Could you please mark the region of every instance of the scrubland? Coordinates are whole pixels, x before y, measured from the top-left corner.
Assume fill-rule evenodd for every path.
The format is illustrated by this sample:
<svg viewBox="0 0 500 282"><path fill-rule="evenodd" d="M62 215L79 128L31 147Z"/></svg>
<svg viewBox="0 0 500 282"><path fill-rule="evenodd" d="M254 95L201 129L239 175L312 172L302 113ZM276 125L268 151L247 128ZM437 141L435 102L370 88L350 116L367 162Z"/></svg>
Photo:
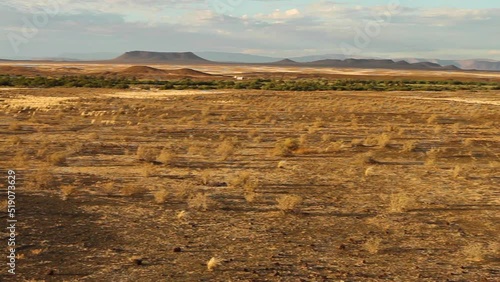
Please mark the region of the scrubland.
<svg viewBox="0 0 500 282"><path fill-rule="evenodd" d="M443 281L496 281L500 278L499 227L500 193L500 130L499 91L410 92L334 91L300 92L263 90L181 91L52 88L48 89L0 89L0 167L14 169L20 178L18 186L19 232L18 279L57 281Z"/></svg>

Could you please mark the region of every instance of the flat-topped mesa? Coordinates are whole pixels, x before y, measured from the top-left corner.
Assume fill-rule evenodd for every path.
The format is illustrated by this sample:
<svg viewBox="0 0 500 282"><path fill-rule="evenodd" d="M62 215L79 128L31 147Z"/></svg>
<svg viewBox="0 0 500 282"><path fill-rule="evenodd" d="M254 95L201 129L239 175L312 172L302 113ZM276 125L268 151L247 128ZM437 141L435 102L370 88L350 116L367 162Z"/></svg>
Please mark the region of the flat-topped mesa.
<svg viewBox="0 0 500 282"><path fill-rule="evenodd" d="M138 63L142 62L147 63L206 63L211 62L198 56L191 52L161 52L139 51L130 51L132 52L127 52L111 61L121 63Z"/></svg>

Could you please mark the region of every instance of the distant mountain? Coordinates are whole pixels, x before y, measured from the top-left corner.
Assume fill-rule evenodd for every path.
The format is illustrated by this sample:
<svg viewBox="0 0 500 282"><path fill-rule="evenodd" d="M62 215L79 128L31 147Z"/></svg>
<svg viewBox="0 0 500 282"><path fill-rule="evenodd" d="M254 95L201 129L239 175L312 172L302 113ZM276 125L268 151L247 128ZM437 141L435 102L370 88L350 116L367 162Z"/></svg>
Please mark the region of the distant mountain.
<svg viewBox="0 0 500 282"><path fill-rule="evenodd" d="M275 62L271 63L274 65L299 65L301 64L293 60L289 59L285 59Z"/></svg>
<svg viewBox="0 0 500 282"><path fill-rule="evenodd" d="M296 57L292 57L291 60L293 60L297 62L311 62L330 59L337 60L343 60L351 58L352 59L381 59L379 58L363 56L356 56L348 57L342 54L324 54L322 55L315 55Z"/></svg>
<svg viewBox="0 0 500 282"><path fill-rule="evenodd" d="M412 63L425 62L429 62L436 63L442 65L453 65L459 68L466 70L474 70L495 71L500 71L500 61L497 61L485 59L459 60L448 60L434 59L412 58L405 58L404 60Z"/></svg>
<svg viewBox="0 0 500 282"><path fill-rule="evenodd" d="M198 56L191 52L160 52L138 51L131 51L124 54L110 61L120 63L184 63L188 64L201 63L209 63L211 62Z"/></svg>
<svg viewBox="0 0 500 282"><path fill-rule="evenodd" d="M457 64L460 68L465 69L488 70L489 71L500 71L500 62L498 61L491 61L471 60L459 60L461 61L457 61Z"/></svg>
<svg viewBox="0 0 500 282"><path fill-rule="evenodd" d="M313 55L309 56L293 57L291 59L297 62L311 62L325 60L331 59L334 60L343 60L348 58L344 55L338 54L325 54L323 55Z"/></svg>
<svg viewBox="0 0 500 282"><path fill-rule="evenodd" d="M409 63L405 61L396 61L385 59L349 59L343 60L327 59L306 63L302 63L302 65L311 66L331 67L342 68L360 68L383 69L405 69L428 70L458 70L459 68L452 66L442 66L438 64L434 63L427 62Z"/></svg>
<svg viewBox="0 0 500 282"><path fill-rule="evenodd" d="M195 52L195 54L203 58L211 61L222 62L248 63L269 63L277 61L283 58L270 57L238 53L214 52Z"/></svg>

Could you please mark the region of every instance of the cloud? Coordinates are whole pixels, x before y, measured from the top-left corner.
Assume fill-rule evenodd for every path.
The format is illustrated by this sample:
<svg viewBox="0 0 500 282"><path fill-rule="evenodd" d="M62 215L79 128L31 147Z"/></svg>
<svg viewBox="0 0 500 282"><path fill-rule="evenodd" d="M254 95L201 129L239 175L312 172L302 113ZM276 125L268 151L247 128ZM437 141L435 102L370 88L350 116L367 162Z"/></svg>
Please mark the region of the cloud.
<svg viewBox="0 0 500 282"><path fill-rule="evenodd" d="M387 5L365 6L355 6L346 2L340 3L329 1L311 1L307 4L298 6L292 5L287 1L248 1L249 6L259 2L260 12L246 11L246 15L219 15L203 0L178 1L168 0L145 0L141 1L121 0L57 0L61 11L50 18L50 22L40 28L40 36L31 40L23 53L36 52L67 52L70 48L83 49L77 51L84 52L91 46L99 51L113 51L125 49L190 50L216 50L237 52L247 50L264 55L286 53L292 55L309 54L313 51L330 53L341 52L339 46L342 42L352 44L356 36L366 28L367 24L375 22L380 24L380 33L371 39L370 44L360 51L364 54L418 53L433 54L442 54L440 50L455 50L463 56L465 50L471 50L471 55L481 51L484 56L500 56L496 51L498 46L496 27L500 26L500 9L476 9L393 7ZM0 12L0 29L3 33L20 31L23 27L23 18L29 19L49 8L53 0L28 1L22 0L3 0ZM5 36L0 36L0 57L10 52L5 42Z"/></svg>

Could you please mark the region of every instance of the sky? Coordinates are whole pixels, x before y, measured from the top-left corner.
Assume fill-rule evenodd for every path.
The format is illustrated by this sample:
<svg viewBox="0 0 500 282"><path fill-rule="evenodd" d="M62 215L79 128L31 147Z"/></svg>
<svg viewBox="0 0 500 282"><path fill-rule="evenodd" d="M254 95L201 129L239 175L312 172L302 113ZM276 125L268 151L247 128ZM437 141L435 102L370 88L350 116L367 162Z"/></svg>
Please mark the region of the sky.
<svg viewBox="0 0 500 282"><path fill-rule="evenodd" d="M354 57L363 56L391 58L487 59L500 60L500 1L488 0L341 0L337 1L319 0L143 0L1 0L0 5L0 58L27 58L63 56L69 53L120 53L137 50L173 52L190 51L212 51L242 53L278 57L291 57L327 54L341 54Z"/></svg>

